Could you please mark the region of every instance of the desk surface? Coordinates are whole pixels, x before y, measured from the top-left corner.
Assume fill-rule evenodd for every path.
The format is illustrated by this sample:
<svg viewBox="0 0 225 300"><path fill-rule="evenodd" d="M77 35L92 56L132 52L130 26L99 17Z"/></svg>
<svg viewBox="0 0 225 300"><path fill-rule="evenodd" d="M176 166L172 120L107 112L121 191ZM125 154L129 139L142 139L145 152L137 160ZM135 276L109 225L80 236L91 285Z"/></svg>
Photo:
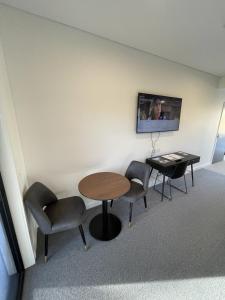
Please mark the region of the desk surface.
<svg viewBox="0 0 225 300"><path fill-rule="evenodd" d="M175 152L158 156L146 159L146 163L153 167L154 168L166 168L174 166L182 162L188 161L189 166L190 165L196 163L198 163L200 160L200 156L195 155L187 153L182 151L177 151L179 152ZM163 156L170 155L172 154L175 154L181 157L180 158L179 160L171 160L167 158L166 158Z"/></svg>
<svg viewBox="0 0 225 300"><path fill-rule="evenodd" d="M95 173L87 176L81 180L78 186L80 193L86 197L90 198L94 200L111 200L119 197L123 195L127 192L128 192L130 188L130 184L129 180L125 177L119 174L110 172L98 172L100 173Z"/></svg>

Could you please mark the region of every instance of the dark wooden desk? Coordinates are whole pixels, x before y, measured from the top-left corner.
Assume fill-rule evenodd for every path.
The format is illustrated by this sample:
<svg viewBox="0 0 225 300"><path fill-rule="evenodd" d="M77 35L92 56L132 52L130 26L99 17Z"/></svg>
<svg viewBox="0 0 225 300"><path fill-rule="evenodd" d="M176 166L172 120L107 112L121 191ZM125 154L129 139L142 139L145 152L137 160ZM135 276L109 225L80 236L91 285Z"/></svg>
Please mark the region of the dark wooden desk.
<svg viewBox="0 0 225 300"><path fill-rule="evenodd" d="M92 174L86 177L81 180L78 186L80 193L86 197L90 198L94 200L98 200L102 201L102 213L95 216L91 221L89 227L90 232L92 236L99 240L108 241L116 237L120 233L121 229L121 222L118 217L112 214L108 214L107 210L108 206L107 200L114 200L120 197L130 190L130 183L128 179L120 174L109 172L101 172Z"/></svg>
<svg viewBox="0 0 225 300"><path fill-rule="evenodd" d="M194 179L193 168L193 164L198 163L200 160L200 156L195 155L187 153L182 151L177 151L179 152L168 153L171 154L175 154L181 156L181 159L177 160L170 160L163 157L164 155L168 155L166 154L146 159L146 163L150 165L152 168L151 172L152 174L152 170L155 169L162 173L163 177L163 185L162 189L164 192L165 177L164 173L170 168L174 168L179 163L188 161L188 165L192 166L191 167L192 185L193 187L194 185ZM163 192L162 194L162 201L163 199Z"/></svg>

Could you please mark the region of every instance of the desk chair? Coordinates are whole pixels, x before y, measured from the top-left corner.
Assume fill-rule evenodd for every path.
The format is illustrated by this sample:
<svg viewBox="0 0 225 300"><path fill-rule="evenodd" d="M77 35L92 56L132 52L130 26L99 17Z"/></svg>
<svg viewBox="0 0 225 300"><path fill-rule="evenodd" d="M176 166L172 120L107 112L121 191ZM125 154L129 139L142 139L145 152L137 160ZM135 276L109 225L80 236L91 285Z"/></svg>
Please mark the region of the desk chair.
<svg viewBox="0 0 225 300"><path fill-rule="evenodd" d="M86 208L83 200L79 197L75 196L62 199L58 200L55 194L44 185L40 182L36 182L28 189L26 193L24 198L25 204L30 210L36 221L41 231L45 237L45 262L47 262L48 250L48 235L60 232L78 227L86 250L87 248L85 237L82 225L84 219L86 214Z"/></svg>
<svg viewBox="0 0 225 300"><path fill-rule="evenodd" d="M120 198L122 199L128 202L129 202L130 206L129 215L129 227L131 227L131 223L132 215L133 204L140 199L144 200L145 209L147 206L146 195L148 191L148 186L151 169L152 168L148 165L144 163L136 161L132 161L128 167L127 171L126 172L125 177L127 177L131 184L130 190L124 195ZM136 181L133 180L136 179L140 180L142 184L136 182ZM110 206L112 207L113 203L112 199L111 202Z"/></svg>
<svg viewBox="0 0 225 300"><path fill-rule="evenodd" d="M182 192L187 194L187 187L185 173L188 165L188 161L186 162L182 162L178 164L174 167L163 173L159 173L158 171L155 181L154 186L154 190L159 191L157 192L163 193L163 197L164 196L170 200L172 200L172 187ZM164 176L168 177L167 184L169 184L170 192L170 197L167 197L164 193L164 187L162 192L155 188L158 178L160 175L164 175ZM185 190L183 190L172 184L172 180L180 178L183 177L184 179Z"/></svg>

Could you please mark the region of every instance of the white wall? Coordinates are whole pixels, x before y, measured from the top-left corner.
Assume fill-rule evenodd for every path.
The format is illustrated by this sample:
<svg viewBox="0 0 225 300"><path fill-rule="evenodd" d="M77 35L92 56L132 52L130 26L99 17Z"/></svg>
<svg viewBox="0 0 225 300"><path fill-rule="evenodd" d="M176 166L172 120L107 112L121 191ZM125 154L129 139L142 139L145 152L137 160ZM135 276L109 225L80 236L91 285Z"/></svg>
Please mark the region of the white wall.
<svg viewBox="0 0 225 300"><path fill-rule="evenodd" d="M7 74L2 48L0 42L0 168L3 181L15 229L25 268L28 267L35 263L35 258L29 234L29 231L23 203L23 192L27 185L26 173L20 141L14 108L12 102L10 89ZM35 242L35 236L34 238L34 244ZM35 243L33 247L36 247Z"/></svg>
<svg viewBox="0 0 225 300"><path fill-rule="evenodd" d="M224 76L220 78L219 83L219 88L221 89L225 89L225 76Z"/></svg>
<svg viewBox="0 0 225 300"><path fill-rule="evenodd" d="M210 164L213 147L222 104L217 95L218 78L214 76L135 50L59 24L12 9L0 6L1 31L15 107L22 144L29 183L39 180L50 186L54 191L61 194L78 194L77 186L80 179L87 174L100 170L114 170L123 173L130 161L135 159L144 161L151 151L150 134L135 134L136 118L137 92L156 93L183 98L180 131L162 134L157 146L162 154L177 149L201 155L201 165Z"/></svg>

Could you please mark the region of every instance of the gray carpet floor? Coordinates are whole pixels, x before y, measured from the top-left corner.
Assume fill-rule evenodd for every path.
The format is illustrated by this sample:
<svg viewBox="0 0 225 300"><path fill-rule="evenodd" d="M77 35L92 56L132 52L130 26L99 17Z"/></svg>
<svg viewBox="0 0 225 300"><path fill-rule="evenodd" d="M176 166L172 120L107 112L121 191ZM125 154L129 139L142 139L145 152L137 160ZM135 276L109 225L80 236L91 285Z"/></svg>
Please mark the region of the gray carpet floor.
<svg viewBox="0 0 225 300"><path fill-rule="evenodd" d="M128 203L120 201L115 204L112 210L122 221L123 227L120 235L115 239L109 242L100 242L91 237L88 231L88 224L92 217L100 211L100 207L89 210L85 228L86 238L90 248L85 253L78 230L69 231L51 236L49 240L49 262L44 265L43 250L43 236L39 233L38 242L37 264L26 271L23 295L23 300L57 299L108 299L149 299L160 300L181 299L190 300L225 299L225 176L208 170L203 169L195 172L196 185L192 188L189 174L188 179L189 192L187 195L173 189L173 200L160 202L160 195L151 189L148 195L148 209L144 210L144 204L142 200L134 206L133 226L128 229ZM178 185L183 184L179 180Z"/></svg>
<svg viewBox="0 0 225 300"><path fill-rule="evenodd" d="M211 171L219 173L223 175L225 175L225 161L220 161L222 162L219 162L212 164L205 169L207 169Z"/></svg>

